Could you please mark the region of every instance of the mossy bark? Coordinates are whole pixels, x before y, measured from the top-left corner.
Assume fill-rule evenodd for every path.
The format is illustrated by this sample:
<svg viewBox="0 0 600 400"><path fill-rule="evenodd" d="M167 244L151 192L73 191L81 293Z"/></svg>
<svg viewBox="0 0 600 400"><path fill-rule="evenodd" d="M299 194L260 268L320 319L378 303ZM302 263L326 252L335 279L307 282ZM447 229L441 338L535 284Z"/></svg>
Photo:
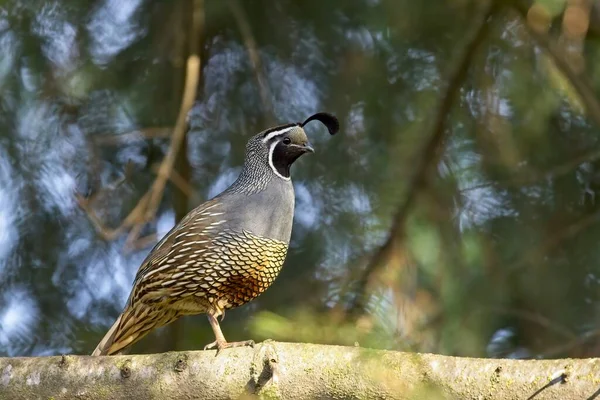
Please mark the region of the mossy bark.
<svg viewBox="0 0 600 400"><path fill-rule="evenodd" d="M532 396L536 399L579 399L592 398L600 392L600 359L560 360L505 360L450 357L430 354L415 354L350 347L268 342L249 348L226 349L216 357L215 351L174 352L160 354L101 357L78 356L15 358L0 358L0 400L21 399L197 399L276 398L287 399L427 399L431 398L466 399L526 399Z"/></svg>

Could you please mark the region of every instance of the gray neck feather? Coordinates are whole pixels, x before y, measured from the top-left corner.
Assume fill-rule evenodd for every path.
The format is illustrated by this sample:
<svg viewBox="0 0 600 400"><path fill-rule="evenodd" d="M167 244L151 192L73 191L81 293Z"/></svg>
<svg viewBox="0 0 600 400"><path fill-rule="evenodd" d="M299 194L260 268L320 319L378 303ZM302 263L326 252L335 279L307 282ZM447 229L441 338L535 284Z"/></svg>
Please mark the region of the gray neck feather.
<svg viewBox="0 0 600 400"><path fill-rule="evenodd" d="M263 191L273 179L281 179L273 171L269 165L268 160L268 150L258 138L254 137L249 142L246 149L246 155L243 168L237 179L225 192L251 195Z"/></svg>
<svg viewBox="0 0 600 400"><path fill-rule="evenodd" d="M292 227L295 203L293 186L290 180L285 180L274 173L268 161L268 150L261 137L255 137L249 141L246 150L246 159L242 170L236 181L220 195L225 195L222 203L223 211L228 212L228 219L223 227L235 232L248 231L255 235L280 241L284 243L289 243Z"/></svg>

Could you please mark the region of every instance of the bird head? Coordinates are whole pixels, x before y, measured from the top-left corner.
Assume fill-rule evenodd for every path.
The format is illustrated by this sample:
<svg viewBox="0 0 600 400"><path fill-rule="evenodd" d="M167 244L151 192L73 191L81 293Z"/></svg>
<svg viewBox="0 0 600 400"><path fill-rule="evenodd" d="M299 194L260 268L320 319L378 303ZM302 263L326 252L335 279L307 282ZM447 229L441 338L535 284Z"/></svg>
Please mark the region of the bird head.
<svg viewBox="0 0 600 400"><path fill-rule="evenodd" d="M264 155L269 166L276 175L283 179L290 180L290 166L303 154L315 152L303 128L309 122L315 120L319 121L327 127L330 134L333 135L339 131L339 123L336 117L327 113L318 113L311 116L301 123L292 123L278 126L262 131L251 139L248 144L247 149L247 154L256 154L256 150L260 149L259 153Z"/></svg>

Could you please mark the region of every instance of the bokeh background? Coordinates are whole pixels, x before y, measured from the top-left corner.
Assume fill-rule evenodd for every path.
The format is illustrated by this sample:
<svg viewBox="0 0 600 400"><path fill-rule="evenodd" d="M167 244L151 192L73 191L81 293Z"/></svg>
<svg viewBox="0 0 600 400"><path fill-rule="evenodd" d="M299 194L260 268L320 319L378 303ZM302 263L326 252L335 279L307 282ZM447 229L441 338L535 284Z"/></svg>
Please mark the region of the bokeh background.
<svg viewBox="0 0 600 400"><path fill-rule="evenodd" d="M318 123L306 128L317 151L292 167L297 199L292 245L281 276L260 299L228 313L222 325L227 340L262 339L354 345L469 356L535 358L599 356L600 345L600 4L591 0L486 1L482 0L277 0L93 0L89 1L1 0L0 5L0 356L89 354L122 310L137 269L154 244L190 209L226 188L240 171L246 140L271 125L300 121L318 110L334 113L341 120L341 133L331 138ZM205 316L187 317L148 336L132 349L141 353L201 348L214 339Z"/></svg>

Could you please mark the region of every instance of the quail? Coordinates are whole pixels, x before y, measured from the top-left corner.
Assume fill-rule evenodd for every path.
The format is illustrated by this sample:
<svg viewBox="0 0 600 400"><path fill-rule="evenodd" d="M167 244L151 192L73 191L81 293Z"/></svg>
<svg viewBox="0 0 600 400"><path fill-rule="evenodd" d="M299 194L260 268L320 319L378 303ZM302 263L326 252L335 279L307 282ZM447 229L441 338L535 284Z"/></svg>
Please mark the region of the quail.
<svg viewBox="0 0 600 400"><path fill-rule="evenodd" d="M290 167L302 154L314 152L303 128L310 121L317 120L324 124L332 136L340 127L337 118L329 113L316 113L301 123L291 123L270 128L250 138L247 144L244 165L236 181L224 191L192 210L158 242L143 262L136 275L130 295L123 311L91 355L109 355L122 353L152 330L168 324L185 315L206 313L215 336L215 341L205 346L204 350L216 348L218 352L226 348L253 345L254 341L227 342L221 330L217 317L223 318L226 310L240 306L256 298L270 286L278 275L285 260L291 235L295 201L294 191L290 175Z"/></svg>

